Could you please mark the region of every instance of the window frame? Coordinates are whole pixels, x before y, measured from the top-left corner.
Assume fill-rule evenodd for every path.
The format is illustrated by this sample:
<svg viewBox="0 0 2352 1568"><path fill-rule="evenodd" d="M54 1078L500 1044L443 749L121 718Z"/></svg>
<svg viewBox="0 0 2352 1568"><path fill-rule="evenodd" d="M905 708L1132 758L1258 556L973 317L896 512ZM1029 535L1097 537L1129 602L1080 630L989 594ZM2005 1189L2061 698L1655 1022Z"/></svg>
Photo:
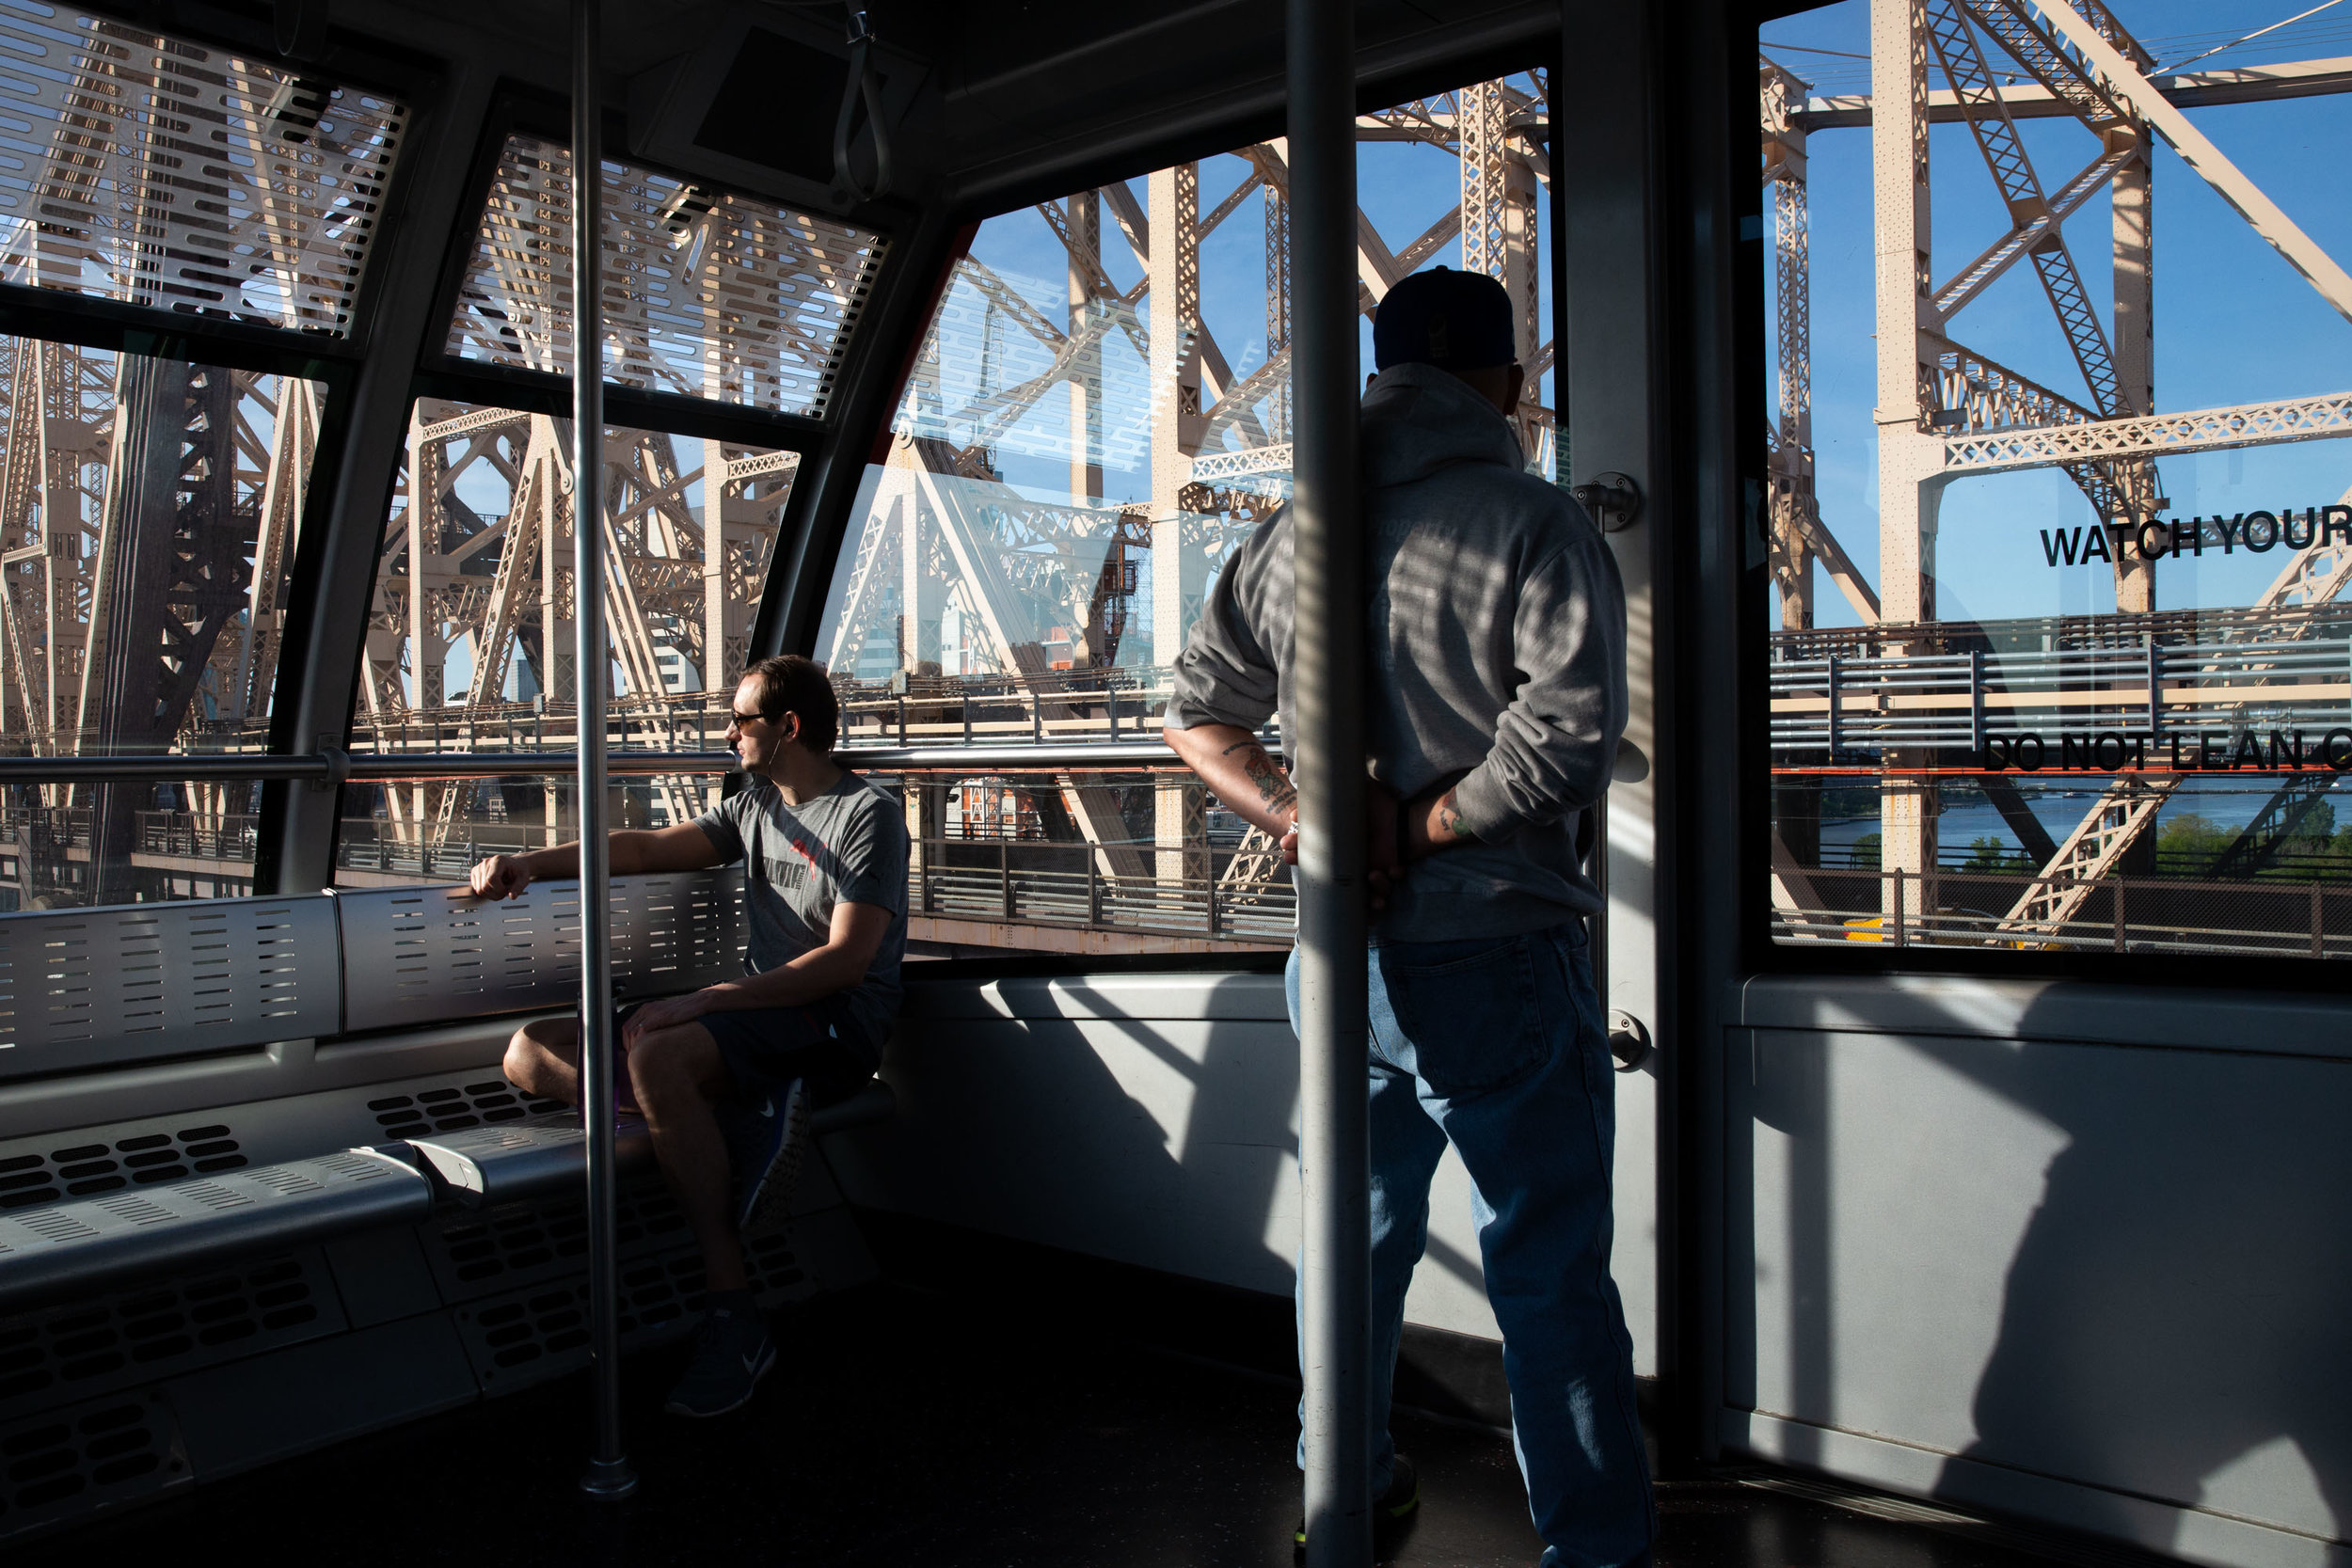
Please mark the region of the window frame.
<svg viewBox="0 0 2352 1568"><path fill-rule="evenodd" d="M328 78L336 85L396 97L406 108L401 147L392 160L373 233L381 235L399 226L417 178L417 157L410 152L420 126L442 108L441 72L428 55L375 46L354 50L330 32L327 44L313 61L297 60L277 49L268 24L242 24L230 14L207 10L199 19L175 12L166 19L83 0L63 9L105 17L208 49L227 51L294 72ZM366 358L376 339L388 279L373 252L385 242L372 235L370 259L352 301L350 331L342 337L294 328L263 326L206 313L176 311L24 284L0 282L0 311L77 318L128 332L149 330L206 342L262 351L296 344L316 358L357 363ZM254 368L219 357L206 361L235 368ZM94 341L59 335L57 339L103 347Z"/></svg>
<svg viewBox="0 0 2352 1568"><path fill-rule="evenodd" d="M1763 433L1772 422L1770 319L1765 297L1768 219L1761 187L1748 172L1756 161L1754 86L1740 62L1752 61L1762 32L1775 21L1841 2L1796 5L1774 1L1729 19L1734 69L1729 71L1731 144L1727 150L1738 234L1729 364L1736 373L1738 470L1743 499L1743 558L1736 563L1737 601L1731 609L1730 678L1739 710L1734 745L1739 788L1738 857L1726 883L1737 907L1740 972L1748 976L1805 978L1947 976L2037 983L2069 980L2206 991L2247 989L2323 995L2352 993L2352 959L2195 953L2137 953L2085 948L2042 951L1871 942L1780 942L1772 935L1769 660L1750 656L1770 645L1769 584L1761 507L1770 486ZM1692 892L1703 899L1713 892L1703 883Z"/></svg>
<svg viewBox="0 0 2352 1568"><path fill-rule="evenodd" d="M927 214L922 226L895 240L861 328L873 327L865 346L894 366L884 387L858 386L857 414L834 429L815 467L803 467L813 515L787 583L781 576L785 546L771 569L770 598L752 641L755 653L795 652L813 657L825 601L853 523L857 492L866 464L882 462L892 419L936 310L981 225L993 218L1117 181L1138 179L1175 163L1223 155L1241 146L1285 135L1286 113L1277 103L1076 162L1060 164ZM1008 948L1002 957L920 960L919 978L970 979L1169 973L1279 973L1288 955L1261 952L1040 956ZM1359 113L1536 69L1548 71L1556 92L1561 80L1560 36L1555 27L1533 40L1476 46L1438 59L1357 77L1356 97ZM1558 146L1549 144L1554 241L1540 268L1540 286L1549 291L1556 341L1565 323L1565 270L1557 227L1561 165ZM922 277L919 292L901 280ZM1565 376L1554 397L1565 398ZM782 625L770 628L770 610ZM1565 409L1554 410L1565 429Z"/></svg>
<svg viewBox="0 0 2352 1568"><path fill-rule="evenodd" d="M468 179L465 210L474 216L471 224L450 238L433 297L427 339L421 346L417 372L452 385L470 384L473 391L437 393L492 402L537 393L559 395L568 407L570 376L461 358L448 351L448 335L474 254L479 227L509 136L521 134L569 149L568 103L562 100L511 87L501 92L480 129ZM840 424L838 412L814 416L755 408L744 404L627 386L608 379L602 384L611 422L623 422L618 410L629 409L628 422L649 430L684 434L671 420L702 420L714 409L728 410L746 438L812 456ZM868 345L867 325L875 300L900 268L902 245L909 225L900 212L885 204L855 214L860 227L870 229L885 241L866 305L839 337L836 352L845 373ZM644 158L628 150L625 116L608 106L604 113L605 156L674 179L773 200L780 199L719 178Z"/></svg>
<svg viewBox="0 0 2352 1568"><path fill-rule="evenodd" d="M350 332L342 336L264 325L18 284L0 284L0 333L113 352L181 359L231 370L303 377L321 384L320 420L298 538L290 567L290 594L266 743L256 760L305 754L297 714L303 672L321 616L337 493L349 451L363 366L383 348L385 309L394 281L380 257L373 253L352 303ZM315 60L295 60L277 48L267 25L209 11L201 18L129 18L133 24L208 49L218 49L401 100L406 110L402 144L391 164L370 251L387 246L405 219L421 178L420 142L429 144L448 109L446 69L424 54L370 41L357 49L333 30ZM262 787L249 896L275 896L280 873L278 842L289 813L289 792L281 781ZM117 14L114 8L90 7L91 13Z"/></svg>

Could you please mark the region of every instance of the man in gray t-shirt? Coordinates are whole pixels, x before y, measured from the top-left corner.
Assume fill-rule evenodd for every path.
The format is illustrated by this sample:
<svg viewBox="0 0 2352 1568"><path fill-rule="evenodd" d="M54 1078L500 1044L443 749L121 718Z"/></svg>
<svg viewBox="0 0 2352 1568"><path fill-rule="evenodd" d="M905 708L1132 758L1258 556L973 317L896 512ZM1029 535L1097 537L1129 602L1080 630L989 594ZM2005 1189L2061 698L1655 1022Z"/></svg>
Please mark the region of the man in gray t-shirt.
<svg viewBox="0 0 2352 1568"><path fill-rule="evenodd" d="M825 944L839 906L862 904L888 910L893 917L861 980L836 996L856 1030L854 1044L879 1065L881 1047L901 1001L900 968L905 945L909 840L900 804L853 773L843 771L830 789L793 804L765 776L751 774L748 786L694 822L727 863L746 861L746 905L751 927L744 967L748 974L762 974Z"/></svg>
<svg viewBox="0 0 2352 1568"><path fill-rule="evenodd" d="M623 1014L623 1107L642 1110L663 1173L702 1252L711 1310L693 1358L666 1408L682 1416L715 1416L744 1403L776 1357L747 1281L739 1235L786 1216L814 1103L852 1095L875 1071L900 999L899 973L906 937L909 842L902 813L890 797L832 762L839 705L824 671L806 658L787 655L755 664L736 690L729 737L748 774L748 786L690 824L609 835L613 874L700 869L744 860L750 934L742 978L637 1005ZM514 1034L504 1061L507 1077L520 1087L576 1105L581 1099L576 1021L538 1019ZM516 895L537 878L578 876L577 844L486 860L472 870L473 892L491 898Z"/></svg>

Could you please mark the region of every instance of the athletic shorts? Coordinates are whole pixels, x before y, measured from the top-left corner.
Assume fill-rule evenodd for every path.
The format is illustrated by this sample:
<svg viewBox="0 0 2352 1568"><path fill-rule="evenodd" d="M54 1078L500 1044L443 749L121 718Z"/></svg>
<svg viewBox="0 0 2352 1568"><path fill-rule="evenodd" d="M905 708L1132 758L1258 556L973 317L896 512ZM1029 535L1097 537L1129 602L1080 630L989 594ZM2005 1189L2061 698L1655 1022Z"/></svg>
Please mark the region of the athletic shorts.
<svg viewBox="0 0 2352 1568"><path fill-rule="evenodd" d="M821 1106L850 1098L873 1078L879 1062L843 1000L834 996L802 1006L706 1012L697 1022L712 1036L742 1096L755 1103L795 1078L806 1080L815 1105Z"/></svg>

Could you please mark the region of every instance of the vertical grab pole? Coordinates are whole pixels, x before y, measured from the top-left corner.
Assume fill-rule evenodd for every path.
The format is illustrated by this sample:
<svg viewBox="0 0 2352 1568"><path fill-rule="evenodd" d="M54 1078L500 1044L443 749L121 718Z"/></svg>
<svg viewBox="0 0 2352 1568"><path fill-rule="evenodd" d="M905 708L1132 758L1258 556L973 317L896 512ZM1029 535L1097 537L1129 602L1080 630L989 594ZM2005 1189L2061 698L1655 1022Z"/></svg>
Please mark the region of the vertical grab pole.
<svg viewBox="0 0 2352 1568"><path fill-rule="evenodd" d="M1298 752L1292 760L1300 793L1301 1157L1305 1216L1301 1342L1308 1568L1364 1568L1373 1561L1369 1435L1368 1382L1371 1330L1366 984L1365 757L1362 676L1365 612L1362 543L1358 512L1358 366L1354 17L1349 0L1287 0L1287 49L1294 291L1295 535Z"/></svg>
<svg viewBox="0 0 2352 1568"><path fill-rule="evenodd" d="M573 467L578 782L580 839L581 1005L593 1402L593 1448L580 1487L594 1497L619 1498L634 1492L638 1479L623 1449L619 1400L615 1160L615 1040L612 1034L608 845L606 834L606 665L604 606L600 269L600 46L597 0L572 0L573 41L572 120Z"/></svg>

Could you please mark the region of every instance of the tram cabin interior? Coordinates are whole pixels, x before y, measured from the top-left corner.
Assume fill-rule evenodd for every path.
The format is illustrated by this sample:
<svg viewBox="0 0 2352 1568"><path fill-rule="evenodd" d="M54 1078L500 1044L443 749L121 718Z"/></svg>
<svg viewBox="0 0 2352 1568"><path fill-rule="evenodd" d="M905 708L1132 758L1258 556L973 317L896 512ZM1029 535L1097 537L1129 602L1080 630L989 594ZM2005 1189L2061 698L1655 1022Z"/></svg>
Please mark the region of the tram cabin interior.
<svg viewBox="0 0 2352 1568"><path fill-rule="evenodd" d="M2352 37L2334 17L2157 0L1354 0L1124 4L600 0L596 342L575 341L574 6L552 0L0 0L0 1542L25 1564L236 1540L242 1551L554 1560L1275 1564L1292 1553L1302 1070L1283 983L1302 901L1276 843L1193 779L1160 738L1176 657L1233 554L1295 497L1319 440L1293 374L1311 289L1353 291L1361 330L1401 278L1441 263L1506 289L1526 387L1507 417L1530 470L1574 495L1623 578L1631 712L1596 825L1590 943L1613 1053L1614 1250L1668 1563L2352 1562L2352 822L2335 827L2351 746L2351 210L2323 154L2352 130ZM909 852L905 1000L875 1085L820 1110L790 1215L743 1243L782 1373L722 1421L681 1423L659 1402L703 1310L703 1265L632 1118L616 1142L619 1414L641 1484L626 1502L586 1501L592 1316L581 1120L501 1072L517 1025L577 1013L588 940L577 879L486 901L466 880L485 856L692 821L740 788L727 705L747 665L787 652L824 663L841 702L836 758L903 805ZM1406 1315L1394 1430L1420 1457L1423 1507L1383 1562L1534 1562L1470 1176L1446 1155ZM626 998L672 996L739 974L749 920L740 868L612 877L604 953ZM1335 51L1356 84L1354 263L1311 274L1286 63L1299 47ZM599 551L606 671L582 724L576 560ZM573 365L600 359L603 459L581 476ZM605 787L583 802L580 738L601 725Z"/></svg>

